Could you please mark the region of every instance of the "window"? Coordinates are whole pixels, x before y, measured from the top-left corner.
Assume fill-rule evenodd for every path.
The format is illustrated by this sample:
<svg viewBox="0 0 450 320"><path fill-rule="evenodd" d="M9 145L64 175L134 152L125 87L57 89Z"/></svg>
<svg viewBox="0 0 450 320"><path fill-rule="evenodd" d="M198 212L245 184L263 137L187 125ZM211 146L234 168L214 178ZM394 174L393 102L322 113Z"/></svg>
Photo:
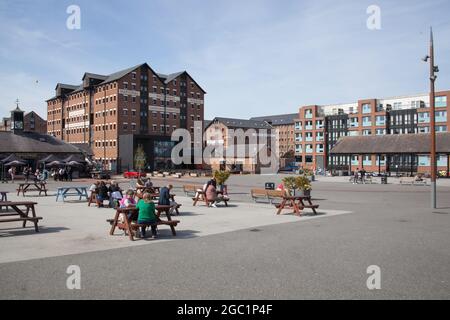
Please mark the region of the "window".
<svg viewBox="0 0 450 320"><path fill-rule="evenodd" d="M369 104L363 104L362 107L362 112L363 114L370 113L371 113L371 105Z"/></svg>
<svg viewBox="0 0 450 320"><path fill-rule="evenodd" d="M123 85L124 85L124 89L128 89L128 83L124 82Z"/></svg>
<svg viewBox="0 0 450 320"><path fill-rule="evenodd" d="M439 96L441 97L436 97L435 100L435 107L446 107L447 105L447 97L445 96Z"/></svg>
<svg viewBox="0 0 450 320"><path fill-rule="evenodd" d="M371 117L369 116L365 116L367 117L362 117L362 123L363 121L362 125L363 127L370 126L372 125L371 121Z"/></svg>
<svg viewBox="0 0 450 320"><path fill-rule="evenodd" d="M312 109L306 109L305 112L305 118L306 118L308 119L313 117L313 113Z"/></svg>

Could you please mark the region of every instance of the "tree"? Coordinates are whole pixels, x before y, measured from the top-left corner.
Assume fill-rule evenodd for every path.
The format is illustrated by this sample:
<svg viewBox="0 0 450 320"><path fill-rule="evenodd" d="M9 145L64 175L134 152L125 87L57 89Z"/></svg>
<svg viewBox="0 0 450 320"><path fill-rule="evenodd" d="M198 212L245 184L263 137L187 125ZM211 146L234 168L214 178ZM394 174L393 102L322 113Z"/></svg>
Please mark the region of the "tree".
<svg viewBox="0 0 450 320"><path fill-rule="evenodd" d="M143 168L145 168L147 161L147 157L142 144L139 144L134 156L134 161L135 167L138 171L142 171Z"/></svg>

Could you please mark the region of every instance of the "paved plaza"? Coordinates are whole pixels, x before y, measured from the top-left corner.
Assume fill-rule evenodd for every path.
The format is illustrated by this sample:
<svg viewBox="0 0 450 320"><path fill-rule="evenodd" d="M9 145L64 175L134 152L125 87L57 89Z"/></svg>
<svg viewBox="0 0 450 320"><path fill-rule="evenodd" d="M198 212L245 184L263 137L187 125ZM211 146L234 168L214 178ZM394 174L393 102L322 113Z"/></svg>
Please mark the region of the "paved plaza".
<svg viewBox="0 0 450 320"><path fill-rule="evenodd" d="M64 202L56 202L54 194L58 186L69 185L89 186L91 180L82 180L66 183L49 182L49 197L38 197L31 194L25 199L38 202L37 215L42 217L39 234L30 226L23 230L18 222L0 224L0 298L5 299L90 299L94 298L163 299L374 299L450 298L450 180L438 181L438 210L429 209L430 200L429 187L400 185L397 179L391 178L388 185L375 184L355 185L348 182L346 177L320 177L313 183L312 200L320 206L316 217L306 208L302 217L287 213L277 216L274 206L266 203L253 203L249 193L250 189L263 186L265 181L279 183L283 176L231 176L228 183L231 200L229 207L208 208L203 205L193 207L191 199L185 196L180 187L184 184L203 184L207 178L153 179L155 185L174 184L177 203L181 204L177 236L173 238L168 227L160 225L160 237L156 239L138 239L132 243L120 230L110 237L107 221L114 216L114 209L90 207L74 198ZM367 267L375 264L381 268L381 290L369 290L366 285ZM67 267L76 264L81 270L81 290L69 290L66 285ZM9 191L9 200L25 200L13 192L15 184L1 184L0 191ZM126 189L128 181L120 179L122 188Z"/></svg>

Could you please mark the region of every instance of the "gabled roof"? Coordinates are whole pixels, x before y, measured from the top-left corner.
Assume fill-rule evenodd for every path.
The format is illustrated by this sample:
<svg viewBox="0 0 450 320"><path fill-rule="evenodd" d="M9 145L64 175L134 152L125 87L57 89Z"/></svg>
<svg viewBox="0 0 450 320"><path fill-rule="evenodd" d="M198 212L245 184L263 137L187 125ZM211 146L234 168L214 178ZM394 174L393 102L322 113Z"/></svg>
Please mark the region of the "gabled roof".
<svg viewBox="0 0 450 320"><path fill-rule="evenodd" d="M82 80L83 80L87 77L95 79L99 79L104 80L109 77L105 75L101 75L87 72L83 75Z"/></svg>
<svg viewBox="0 0 450 320"><path fill-rule="evenodd" d="M253 117L249 119L252 120L265 121L272 124L272 126L283 125L290 125L295 123L295 119L298 118L298 113L291 113L293 114L289 114L273 115L269 116Z"/></svg>
<svg viewBox="0 0 450 320"><path fill-rule="evenodd" d="M340 138L337 142L335 146L331 149L330 153L335 155L342 154L348 155L352 154L356 155L369 154L430 154L430 148L431 134L408 134L396 135L388 134L390 135L370 136L349 136ZM445 153L450 154L450 132L444 132L442 133L436 133L436 149L438 153Z"/></svg>
<svg viewBox="0 0 450 320"><path fill-rule="evenodd" d="M68 84L58 83L55 88L55 91L58 87L58 86L63 88L66 89L70 89L74 90L78 88L80 86L78 85L72 85Z"/></svg>
<svg viewBox="0 0 450 320"><path fill-rule="evenodd" d="M206 92L194 79L187 71L180 71L180 72L169 74L168 75L160 73L156 74L164 81L165 84L169 84L169 83L183 74L185 74L190 77L195 84L204 92L202 93L206 93Z"/></svg>
<svg viewBox="0 0 450 320"><path fill-rule="evenodd" d="M13 153L17 154L24 153L46 153L50 154L71 153L81 153L81 151L76 147L70 144L49 135L37 133L38 132L23 132L19 133L7 132L0 132L0 153Z"/></svg>
<svg viewBox="0 0 450 320"><path fill-rule="evenodd" d="M243 128L264 129L271 129L272 127L270 124L264 121L252 120L243 119L229 118L219 117L215 117L208 126L208 127L213 124L213 123L218 122L223 124L229 128Z"/></svg>
<svg viewBox="0 0 450 320"><path fill-rule="evenodd" d="M142 63L142 64L137 65L111 74L107 76L107 78L101 83L98 85L102 85L119 79L123 77L129 73L139 68L144 65L148 65L146 63Z"/></svg>

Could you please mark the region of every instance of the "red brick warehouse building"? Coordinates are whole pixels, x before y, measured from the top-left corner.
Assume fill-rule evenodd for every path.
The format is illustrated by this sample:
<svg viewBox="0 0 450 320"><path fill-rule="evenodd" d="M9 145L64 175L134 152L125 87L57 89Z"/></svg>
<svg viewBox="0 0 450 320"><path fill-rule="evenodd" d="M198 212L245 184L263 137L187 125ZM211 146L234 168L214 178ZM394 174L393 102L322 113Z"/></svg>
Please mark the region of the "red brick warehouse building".
<svg viewBox="0 0 450 320"><path fill-rule="evenodd" d="M166 75L155 72L146 62L133 67L108 75L85 73L79 86L57 83L55 96L47 101L48 111L48 133L69 143L89 145L93 151L95 159L102 162L106 168L116 171L122 171L134 167L133 162L134 154L139 144L144 147L150 169L159 169L171 167L170 155L174 142L170 141L171 134L175 129L183 128L194 132L194 121L204 121L204 97L206 93L194 79L185 71Z"/></svg>

